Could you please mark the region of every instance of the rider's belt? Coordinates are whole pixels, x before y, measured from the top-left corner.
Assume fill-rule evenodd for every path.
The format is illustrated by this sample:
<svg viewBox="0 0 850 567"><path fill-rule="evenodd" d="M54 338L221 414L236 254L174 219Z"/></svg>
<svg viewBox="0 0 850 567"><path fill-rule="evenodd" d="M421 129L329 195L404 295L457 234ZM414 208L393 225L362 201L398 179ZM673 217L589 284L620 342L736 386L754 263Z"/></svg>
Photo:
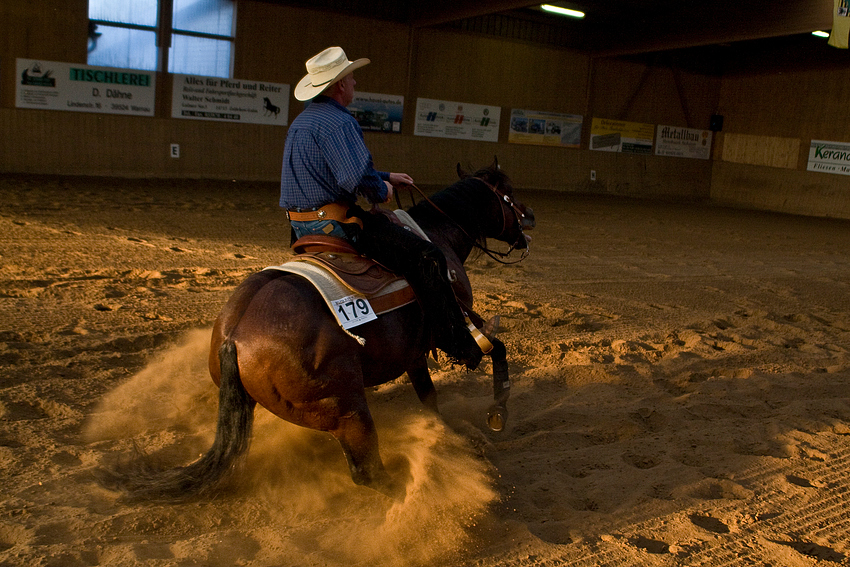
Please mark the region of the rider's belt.
<svg viewBox="0 0 850 567"><path fill-rule="evenodd" d="M302 222L306 221L327 220L332 220L344 223L354 223L363 228L363 224L360 218L346 216L350 206L343 204L334 202L314 210L307 211L299 210L287 210L287 218L291 221L297 221Z"/></svg>

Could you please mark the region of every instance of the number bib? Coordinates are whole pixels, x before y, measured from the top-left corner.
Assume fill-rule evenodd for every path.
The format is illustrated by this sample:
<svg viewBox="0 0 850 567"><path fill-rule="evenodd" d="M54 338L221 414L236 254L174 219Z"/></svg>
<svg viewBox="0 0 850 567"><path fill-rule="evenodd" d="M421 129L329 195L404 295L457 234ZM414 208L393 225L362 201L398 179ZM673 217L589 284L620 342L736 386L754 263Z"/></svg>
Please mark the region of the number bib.
<svg viewBox="0 0 850 567"><path fill-rule="evenodd" d="M377 319L377 315L374 312L370 303L364 296L354 294L334 301L332 303L334 313L343 329L349 329L373 320Z"/></svg>

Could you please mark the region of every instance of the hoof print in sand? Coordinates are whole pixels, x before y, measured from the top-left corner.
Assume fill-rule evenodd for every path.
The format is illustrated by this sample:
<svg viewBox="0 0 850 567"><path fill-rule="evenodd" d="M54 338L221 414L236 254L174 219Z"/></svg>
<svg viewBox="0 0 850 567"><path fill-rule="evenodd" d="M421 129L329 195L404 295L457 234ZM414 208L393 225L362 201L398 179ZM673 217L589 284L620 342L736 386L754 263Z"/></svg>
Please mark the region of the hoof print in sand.
<svg viewBox="0 0 850 567"><path fill-rule="evenodd" d="M828 561L840 564L846 560L847 556L828 547L822 546L812 542L798 540L794 539L789 541L775 540L770 539L769 542L789 547L801 554L819 561Z"/></svg>
<svg viewBox="0 0 850 567"><path fill-rule="evenodd" d="M638 536L629 539L628 543L633 546L652 554L665 554L670 552L670 545L660 540L651 539L643 536Z"/></svg>
<svg viewBox="0 0 850 567"><path fill-rule="evenodd" d="M693 514L689 516L690 521L695 525L701 528L716 534L723 534L730 533L730 528L723 522L713 517L697 514Z"/></svg>

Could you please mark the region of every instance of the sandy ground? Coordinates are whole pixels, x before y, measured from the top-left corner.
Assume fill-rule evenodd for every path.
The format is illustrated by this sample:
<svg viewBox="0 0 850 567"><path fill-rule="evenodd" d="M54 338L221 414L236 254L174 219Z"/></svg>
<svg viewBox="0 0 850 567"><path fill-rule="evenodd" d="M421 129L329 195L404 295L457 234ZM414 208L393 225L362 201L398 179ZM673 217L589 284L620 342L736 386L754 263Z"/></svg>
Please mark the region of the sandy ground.
<svg viewBox="0 0 850 567"><path fill-rule="evenodd" d="M210 446L216 414L216 391L205 370L209 327L231 291L246 275L288 258L288 226L277 206L274 185L6 177L0 186L0 565L308 566L407 565L481 566L850 565L850 223L704 206L534 192L518 194L538 215L531 256L519 266L500 266L483 256L467 263L482 316L501 315L514 385L507 431L490 433L483 418L492 396L488 364L474 374L433 365L443 416L425 413L404 378L369 393L389 469L410 469L406 501L394 502L351 483L342 453L332 437L290 426L260 410L246 469L228 491L211 501L176 505L126 504L91 480L95 467L138 446L177 465L189 462Z"/></svg>

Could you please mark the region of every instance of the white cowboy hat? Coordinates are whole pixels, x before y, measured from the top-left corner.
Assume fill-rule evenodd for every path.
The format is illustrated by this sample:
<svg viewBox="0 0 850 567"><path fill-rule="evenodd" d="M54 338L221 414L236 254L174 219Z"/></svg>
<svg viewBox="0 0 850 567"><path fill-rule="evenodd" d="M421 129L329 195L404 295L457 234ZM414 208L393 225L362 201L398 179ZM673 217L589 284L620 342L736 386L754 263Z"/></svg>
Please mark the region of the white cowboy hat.
<svg viewBox="0 0 850 567"><path fill-rule="evenodd" d="M370 59L364 58L353 61L349 61L343 49L339 47L329 47L306 62L307 75L301 79L294 91L295 98L301 101L309 100L318 95L330 86L351 72L370 63Z"/></svg>

